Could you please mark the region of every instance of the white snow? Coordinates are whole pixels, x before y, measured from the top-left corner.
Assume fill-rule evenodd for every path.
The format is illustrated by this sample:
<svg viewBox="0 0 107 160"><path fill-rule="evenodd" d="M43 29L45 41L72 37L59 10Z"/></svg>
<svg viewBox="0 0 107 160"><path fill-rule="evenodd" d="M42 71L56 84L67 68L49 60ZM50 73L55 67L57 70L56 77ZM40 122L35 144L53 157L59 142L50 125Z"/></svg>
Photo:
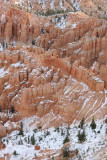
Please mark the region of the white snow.
<svg viewBox="0 0 107 160"><path fill-rule="evenodd" d="M18 132L20 131L13 131L11 134L1 140L5 140L6 147L5 149L0 151L0 157L3 157L4 154L9 153L11 156L11 160L16 160L16 156L13 155L14 150L15 151L18 153L17 158L17 160L19 160L22 158L30 159L34 158L35 154L38 156L42 156L41 155L40 151L45 150L45 149L49 149L51 150L55 149L57 150L62 148L63 146L63 141L65 138L67 134L67 126L65 125L59 127L59 130L57 127L56 129L53 127L49 129L44 130L35 128L36 129L35 132L32 130L35 129L29 126L31 122L33 122L35 118L35 116L27 119L25 118L23 122L24 126L24 136L18 135ZM79 153L80 154L82 159L89 160L90 160L93 155L103 147L107 144L106 137L107 139L106 132L106 125L104 121L102 120L100 120L96 122L97 126L95 130L92 130L90 127L90 123L86 124L84 127L86 135L86 141L82 143L80 143L79 144L77 135L80 129L79 127L78 129L78 124L74 125L70 125L69 133L70 145L70 150L73 150L78 149ZM28 136L30 140L33 133L36 141L35 145L39 145L41 150L39 151L34 150L34 145L31 145L31 143L28 144ZM18 143L22 141L23 145ZM5 126L8 126L8 124L5 124ZM8 139L8 144L7 142ZM27 126L27 130L26 128Z"/></svg>
<svg viewBox="0 0 107 160"><path fill-rule="evenodd" d="M24 68L24 64L21 64L20 60L19 62L11 64L11 66L14 66L15 68L23 66Z"/></svg>
<svg viewBox="0 0 107 160"><path fill-rule="evenodd" d="M60 0L60 4L59 4L61 9L65 11L66 9L63 4L63 2L64 1Z"/></svg>
<svg viewBox="0 0 107 160"><path fill-rule="evenodd" d="M1 19L1 23L4 23L5 21L5 14L2 14Z"/></svg>
<svg viewBox="0 0 107 160"><path fill-rule="evenodd" d="M0 44L0 51L3 51L3 47L1 43Z"/></svg>
<svg viewBox="0 0 107 160"><path fill-rule="evenodd" d="M80 1L78 0L71 0L72 4L75 9L74 12L75 10L78 11L80 10Z"/></svg>
<svg viewBox="0 0 107 160"><path fill-rule="evenodd" d="M55 1L53 0L52 1L50 4L52 10L56 9L54 7L54 5Z"/></svg>
<svg viewBox="0 0 107 160"><path fill-rule="evenodd" d="M100 82L105 82L103 80L96 76L94 77L92 77L95 81Z"/></svg>
<svg viewBox="0 0 107 160"><path fill-rule="evenodd" d="M78 23L74 23L74 25L73 23L71 29L76 28L76 27Z"/></svg>
<svg viewBox="0 0 107 160"><path fill-rule="evenodd" d="M61 17L61 18L59 22L58 21L56 17L56 23L55 27L58 27L62 29L66 28L67 24L68 25L65 19L63 18L65 17Z"/></svg>
<svg viewBox="0 0 107 160"><path fill-rule="evenodd" d="M8 68L5 72L4 67L0 69L0 78L5 76L5 74L9 73L9 69Z"/></svg>

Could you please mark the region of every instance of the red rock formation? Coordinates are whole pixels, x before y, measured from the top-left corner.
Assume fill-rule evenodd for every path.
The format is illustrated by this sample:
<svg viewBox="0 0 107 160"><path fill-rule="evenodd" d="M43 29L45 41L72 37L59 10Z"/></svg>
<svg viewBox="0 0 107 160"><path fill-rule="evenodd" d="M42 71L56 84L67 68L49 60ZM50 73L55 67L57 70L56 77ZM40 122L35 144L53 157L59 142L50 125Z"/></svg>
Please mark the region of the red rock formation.
<svg viewBox="0 0 107 160"><path fill-rule="evenodd" d="M107 39L107 21L87 16L81 13L70 13L51 16L49 17L37 16L31 13L25 12L15 7L10 7L10 3L9 5L5 4L1 9L0 14L1 17L0 26L1 43L5 49L0 54L0 106L3 112L6 110L10 110L10 106L13 105L15 110L21 113L21 117L17 114L12 117L5 116L2 118L3 124L9 120L11 125L12 121L18 121L22 117L36 115L42 118L49 113L52 112L56 115L60 115L64 120L62 121L72 123L75 119L79 121L84 114L88 121L93 115L93 110L89 108L94 108L96 118L100 118L105 116L105 108L102 106L106 106L105 98L106 94L104 90L107 89L107 55L106 57L107 49L106 45ZM70 76L74 77L79 82L75 82L70 77ZM88 104L88 97L92 97L92 100ZM90 88L84 87L83 83L87 84ZM9 134L13 129L8 130ZM5 135L5 127L4 129L3 135ZM84 106L85 101L87 105ZM100 114L98 110L101 110ZM4 127L2 123L2 127Z"/></svg>
<svg viewBox="0 0 107 160"><path fill-rule="evenodd" d="M36 150L40 150L40 146L37 146L36 144L35 149Z"/></svg>
<svg viewBox="0 0 107 160"><path fill-rule="evenodd" d="M0 137L5 137L6 135L6 128L4 126L0 125Z"/></svg>
<svg viewBox="0 0 107 160"><path fill-rule="evenodd" d="M46 15L53 13L53 9L54 10L57 12L62 11L63 14L63 11L80 11L80 10L85 13L91 16L93 15L94 16L105 17L107 16L103 13L106 13L106 10L107 2L102 0L87 0L89 1L85 0L80 0L82 1L78 0L79 1L63 0L62 4L60 0L56 0L52 1L53 0L47 1L43 1L41 4L39 0L36 1L36 5L35 6L35 1L32 0L28 2L27 0L22 1L14 0L16 1L12 0L8 0L7 3L8 5L12 4L11 5L20 9L28 12L32 12L38 14L46 13ZM0 4L1 3L3 3L3 0L1 0Z"/></svg>

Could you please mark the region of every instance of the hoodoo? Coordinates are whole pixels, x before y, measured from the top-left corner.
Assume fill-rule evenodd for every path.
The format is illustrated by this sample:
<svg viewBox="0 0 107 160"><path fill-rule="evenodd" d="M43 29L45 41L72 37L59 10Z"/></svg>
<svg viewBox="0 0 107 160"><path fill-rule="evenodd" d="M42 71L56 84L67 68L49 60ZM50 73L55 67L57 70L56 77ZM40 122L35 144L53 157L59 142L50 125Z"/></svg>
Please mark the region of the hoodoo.
<svg viewBox="0 0 107 160"><path fill-rule="evenodd" d="M35 159L40 160L90 160L107 160L107 94L107 0L47 0L10 0L6 1L2 0L0 2L0 160L8 159L9 160L31 160Z"/></svg>

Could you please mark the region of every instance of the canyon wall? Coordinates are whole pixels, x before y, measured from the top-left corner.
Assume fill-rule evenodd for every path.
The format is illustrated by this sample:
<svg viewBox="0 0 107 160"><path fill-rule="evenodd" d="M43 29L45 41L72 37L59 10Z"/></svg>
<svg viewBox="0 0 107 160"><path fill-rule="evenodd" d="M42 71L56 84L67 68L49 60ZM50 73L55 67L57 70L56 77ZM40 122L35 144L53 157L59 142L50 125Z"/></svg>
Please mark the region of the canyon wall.
<svg viewBox="0 0 107 160"><path fill-rule="evenodd" d="M104 20L95 18L91 18L86 15L78 13L69 13L51 16L48 17L44 16L39 17L31 13L20 10L16 8L8 7L7 8L3 7L0 13L1 18L0 25L1 45L0 60L0 107L4 113L7 110L11 111L11 106L13 106L16 112L20 113L18 120L24 117L35 115L42 117L52 112L53 114L61 116L64 122L72 123L74 120L79 121L84 115L88 122L94 115L98 120L106 115L106 104L107 75L107 22ZM91 100L89 103L89 98L90 96ZM5 128L4 133L5 135Z"/></svg>

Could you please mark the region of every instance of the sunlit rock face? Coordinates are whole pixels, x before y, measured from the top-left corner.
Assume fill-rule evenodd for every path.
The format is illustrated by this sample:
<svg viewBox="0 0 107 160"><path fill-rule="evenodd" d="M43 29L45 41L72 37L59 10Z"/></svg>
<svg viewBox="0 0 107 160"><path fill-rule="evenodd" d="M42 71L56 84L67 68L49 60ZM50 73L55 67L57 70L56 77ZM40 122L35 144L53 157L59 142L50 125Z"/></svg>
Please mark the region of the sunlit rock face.
<svg viewBox="0 0 107 160"><path fill-rule="evenodd" d="M61 160L63 157L63 152L66 147L70 148L70 159L85 159L100 160L106 158L106 125L105 121L107 113L107 20L107 4L106 0L55 0L10 0L6 1L2 0L0 2L0 160L15 158L16 159L35 159L37 155L37 159L52 159L53 155L55 156L55 160ZM77 135L81 129L78 126L80 121L84 116L85 122L84 129L86 133L86 141L83 143L79 143ZM90 121L94 118L97 125L96 129L92 130L90 126ZM31 136L36 136L35 146L31 144ZM68 143L63 143L67 133L70 140Z"/></svg>
<svg viewBox="0 0 107 160"><path fill-rule="evenodd" d="M7 1L1 0L0 4L6 4L14 6L12 7L17 7L17 8L28 12L32 12L38 15L38 14L42 15L46 14L46 15L54 13L66 12L70 11L71 12L81 11L89 15L90 16L96 16L100 17L105 18L107 17L107 13L106 8L107 4L106 0L87 0L89 1L83 0L51 0L49 1L45 0L39 1L41 0L35 0L37 1L31 0L25 0L21 1L15 0L9 0Z"/></svg>
<svg viewBox="0 0 107 160"><path fill-rule="evenodd" d="M82 12L71 13L67 13L46 17L48 16L38 16L32 13L26 12L16 7L10 7L11 3L8 2L3 5L0 13L1 17L0 28L1 42L0 65L0 82L1 86L0 91L0 105L3 110L10 109L11 104L14 105L15 110L21 113L22 117L30 116L36 114L41 117L48 113L52 111L64 117L69 120L68 115L69 113L74 115L70 121L72 122L76 118L77 114L77 110L80 111L80 118L84 115L90 116L94 114L90 112L91 106L94 110L92 99L91 100L88 109L88 106L85 112L81 110L83 105L90 94L96 100L101 101L97 109L99 110L102 105L105 106L106 104L106 94L105 89L107 89L107 45L106 47L107 39L107 22L103 19L99 19L94 17L90 17ZM82 81L88 87L87 91L83 92L84 99L80 99L82 91L85 91L84 86L80 86ZM69 92L70 96L66 97L64 93L65 90L71 86L71 88ZM95 115L100 118L105 115L105 112L100 112L103 114L96 114L96 111ZM76 78L75 85L69 82L72 82L72 78ZM66 106L72 105L70 107L65 107L64 102L65 101ZM72 94L73 90L75 89L75 94ZM78 88L74 88L77 84ZM18 5L15 1L16 6ZM100 99L100 94L102 98ZM76 100L76 105L75 102L75 98ZM77 98L78 100L78 105L77 102ZM64 101L62 99L63 96ZM85 113L89 112L89 114Z"/></svg>

